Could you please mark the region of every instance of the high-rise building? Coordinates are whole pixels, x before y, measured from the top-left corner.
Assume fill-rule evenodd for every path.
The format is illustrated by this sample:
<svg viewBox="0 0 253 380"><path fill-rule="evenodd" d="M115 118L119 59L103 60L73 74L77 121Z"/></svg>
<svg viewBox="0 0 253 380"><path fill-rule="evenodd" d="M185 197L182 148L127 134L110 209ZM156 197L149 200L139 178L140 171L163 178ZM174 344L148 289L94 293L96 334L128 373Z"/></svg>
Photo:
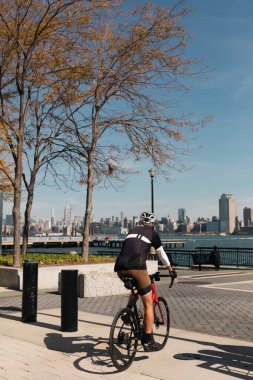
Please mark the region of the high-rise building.
<svg viewBox="0 0 253 380"><path fill-rule="evenodd" d="M248 208L246 206L243 210L243 215L244 227L248 227L253 225L253 210L252 208Z"/></svg>
<svg viewBox="0 0 253 380"><path fill-rule="evenodd" d="M184 223L186 218L186 210L187 209L182 208L178 209L178 221L182 223Z"/></svg>
<svg viewBox="0 0 253 380"><path fill-rule="evenodd" d="M54 210L54 208L51 208L51 227L54 226L55 226Z"/></svg>
<svg viewBox="0 0 253 380"><path fill-rule="evenodd" d="M137 216L133 216L133 225L134 227L137 223L138 225L139 219L139 217Z"/></svg>
<svg viewBox="0 0 253 380"><path fill-rule="evenodd" d="M220 232L225 233L233 233L235 229L236 225L236 219L237 213L236 204L236 200L234 196L230 194L222 194L220 199L219 200L219 210L220 228Z"/></svg>
<svg viewBox="0 0 253 380"><path fill-rule="evenodd" d="M64 222L66 225L70 225L71 223L71 215L72 207L67 204L64 209Z"/></svg>
<svg viewBox="0 0 253 380"><path fill-rule="evenodd" d="M6 220L5 224L11 226L13 226L13 215L11 214L7 214L6 216Z"/></svg>

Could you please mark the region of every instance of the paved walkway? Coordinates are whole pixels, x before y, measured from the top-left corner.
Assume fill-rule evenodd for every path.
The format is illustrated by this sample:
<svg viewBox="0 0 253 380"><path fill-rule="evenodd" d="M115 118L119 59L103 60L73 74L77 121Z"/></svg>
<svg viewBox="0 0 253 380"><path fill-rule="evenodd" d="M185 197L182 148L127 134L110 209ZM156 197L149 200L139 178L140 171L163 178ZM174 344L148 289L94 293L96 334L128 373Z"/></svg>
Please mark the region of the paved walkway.
<svg viewBox="0 0 253 380"><path fill-rule="evenodd" d="M172 321L171 336L164 351L149 354L139 351L131 368L122 373L117 373L110 360L108 349L108 339L112 318L116 311L126 303L126 297L120 296L79 299L78 331L74 333L62 332L60 326L60 296L53 292L40 292L38 299L38 315L36 323L24 323L20 322L21 300L21 293L0 289L0 358L0 379L41 379L45 380L62 379L111 379L150 380L154 379L189 380L210 379L215 380L232 378L243 379L253 379L253 271L188 271L179 270L180 280L172 289L168 290L168 279L164 277L158 286L159 293L167 298L170 304ZM195 357L190 360L179 360L174 355L189 353L184 358Z"/></svg>

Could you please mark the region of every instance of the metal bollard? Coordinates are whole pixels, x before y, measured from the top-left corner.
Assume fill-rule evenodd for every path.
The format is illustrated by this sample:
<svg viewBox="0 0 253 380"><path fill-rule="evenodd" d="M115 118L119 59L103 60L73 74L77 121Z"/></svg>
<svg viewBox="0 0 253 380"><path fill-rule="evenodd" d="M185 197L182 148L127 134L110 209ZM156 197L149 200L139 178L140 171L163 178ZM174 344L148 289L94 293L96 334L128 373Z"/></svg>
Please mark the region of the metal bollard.
<svg viewBox="0 0 253 380"><path fill-rule="evenodd" d="M37 318L37 306L38 284L38 264L30 261L26 260L23 265L23 280L22 303L22 314L21 321L25 323L30 322L36 322Z"/></svg>
<svg viewBox="0 0 253 380"><path fill-rule="evenodd" d="M78 327L78 270L62 270L61 273L61 327L62 331L68 332L72 332L77 331Z"/></svg>

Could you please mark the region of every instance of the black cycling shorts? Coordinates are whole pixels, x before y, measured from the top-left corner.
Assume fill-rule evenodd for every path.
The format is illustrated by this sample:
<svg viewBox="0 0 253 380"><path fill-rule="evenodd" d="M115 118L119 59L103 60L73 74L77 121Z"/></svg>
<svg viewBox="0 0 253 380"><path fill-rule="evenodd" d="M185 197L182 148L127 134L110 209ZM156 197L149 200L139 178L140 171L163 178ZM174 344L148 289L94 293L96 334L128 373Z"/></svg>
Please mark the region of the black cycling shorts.
<svg viewBox="0 0 253 380"><path fill-rule="evenodd" d="M147 294L151 291L152 291L151 282L148 272L144 269L138 270L140 269L128 269L126 270L121 270L117 272L118 277L121 279L125 277L130 277L135 279L136 285L136 289L137 289L140 296L143 296Z"/></svg>

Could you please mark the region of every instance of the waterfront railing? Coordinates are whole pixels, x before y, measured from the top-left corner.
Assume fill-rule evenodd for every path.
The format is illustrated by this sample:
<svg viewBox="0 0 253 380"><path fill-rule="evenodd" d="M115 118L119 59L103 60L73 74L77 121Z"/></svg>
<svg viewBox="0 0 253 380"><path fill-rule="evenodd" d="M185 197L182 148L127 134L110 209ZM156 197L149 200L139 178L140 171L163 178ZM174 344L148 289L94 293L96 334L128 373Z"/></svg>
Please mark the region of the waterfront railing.
<svg viewBox="0 0 253 380"><path fill-rule="evenodd" d="M222 266L241 267L253 267L253 248L234 248L226 247L220 248L219 246L220 258L220 264L222 268ZM190 250L175 248L165 248L165 251L173 264L178 267L187 267L191 268L195 265L193 258L194 255L203 254L207 255L211 253L213 247L198 247L195 249ZM115 260L121 251L115 248L108 248L99 250L99 246L95 253L100 256L115 257ZM53 249L46 248L42 248L40 252L40 250L36 250L30 249L32 253L53 253L57 254L68 253L61 250L54 251ZM158 260L158 256L155 254L151 254L147 257L152 260ZM10 254L13 252L10 250L6 250L4 254ZM77 254L81 252L79 248Z"/></svg>
<svg viewBox="0 0 253 380"><path fill-rule="evenodd" d="M220 266L227 266L244 267L253 266L253 248L229 248L223 247L225 248L219 248L220 256ZM176 266L192 267L194 264L192 255L203 254L210 254L213 248L214 247L199 247L193 250L166 250L167 255L169 256L173 264Z"/></svg>
<svg viewBox="0 0 253 380"><path fill-rule="evenodd" d="M246 267L253 267L253 248L228 248L219 248L220 255L221 261L220 266ZM165 251L168 256L173 264L174 265L180 267L190 267L194 266L193 255L204 254L210 254L213 248L214 247L199 247L193 250L177 249L165 249ZM121 251L112 250L104 251L99 249L97 252L98 255L103 256L117 257ZM150 254L147 259L154 260L158 260L158 256L155 254Z"/></svg>

